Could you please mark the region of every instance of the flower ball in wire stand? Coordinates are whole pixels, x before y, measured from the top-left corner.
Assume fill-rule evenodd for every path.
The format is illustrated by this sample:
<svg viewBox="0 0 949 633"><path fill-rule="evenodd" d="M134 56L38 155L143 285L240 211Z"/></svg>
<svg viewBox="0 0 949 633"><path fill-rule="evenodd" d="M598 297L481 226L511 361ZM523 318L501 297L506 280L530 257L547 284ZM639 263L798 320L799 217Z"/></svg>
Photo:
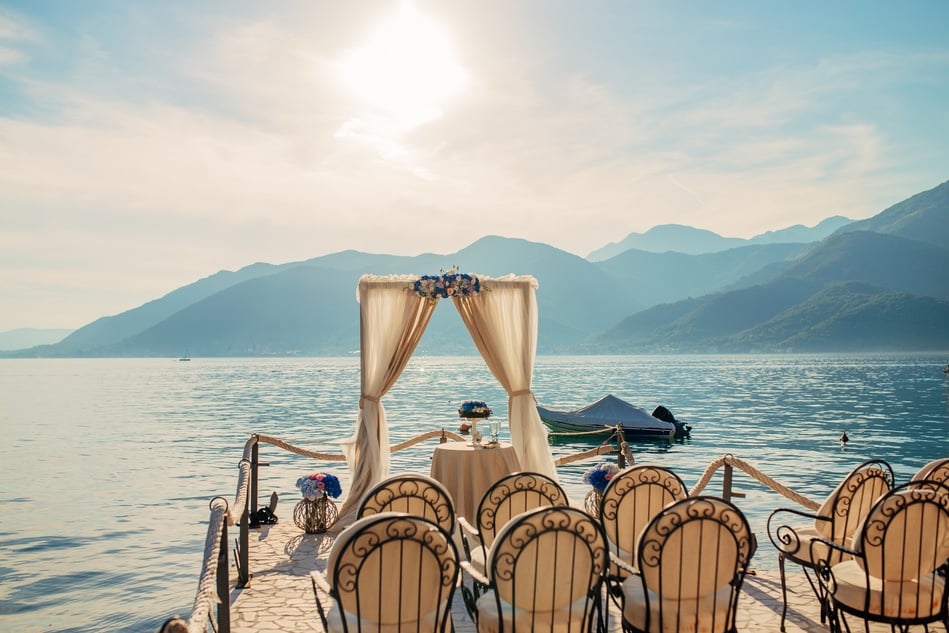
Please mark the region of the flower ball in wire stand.
<svg viewBox="0 0 949 633"><path fill-rule="evenodd" d="M587 513L595 517L599 517L599 512L602 501L602 495L609 482L619 471L618 465L606 462L595 465L583 474L583 483L590 485L592 489L584 496L584 508Z"/></svg>
<svg viewBox="0 0 949 633"><path fill-rule="evenodd" d="M320 472L301 477L296 481L296 487L300 489L304 498L295 505L293 515L294 523L308 534L319 534L324 533L334 524L338 517L338 510L335 503L330 497L338 498L342 491L339 480L335 475Z"/></svg>
<svg viewBox="0 0 949 633"><path fill-rule="evenodd" d="M470 433L472 440L472 446L478 447L482 446L483 437L477 426L478 419L486 419L492 415L492 411L484 401L470 400L462 402L458 410L459 416L470 423ZM497 445L496 438L488 446L493 446Z"/></svg>

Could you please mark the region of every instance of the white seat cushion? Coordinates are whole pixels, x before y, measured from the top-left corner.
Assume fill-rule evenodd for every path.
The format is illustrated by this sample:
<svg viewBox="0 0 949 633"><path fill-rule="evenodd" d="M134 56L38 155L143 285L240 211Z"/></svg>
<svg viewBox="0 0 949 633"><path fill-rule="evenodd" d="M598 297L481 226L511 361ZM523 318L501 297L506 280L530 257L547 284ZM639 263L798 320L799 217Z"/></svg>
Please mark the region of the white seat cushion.
<svg viewBox="0 0 949 633"><path fill-rule="evenodd" d="M486 564L486 549L482 546L478 546L471 549L469 556L469 561L474 569L483 575L485 574Z"/></svg>
<svg viewBox="0 0 949 633"><path fill-rule="evenodd" d="M649 598L650 618L649 633L721 633L726 630L731 586L727 585L715 593L692 599L666 600L663 605L657 596L650 592ZM623 618L639 630L645 630L646 622L646 602L641 577L631 576L622 583L622 589L625 597ZM662 610L664 619L660 629L660 610Z"/></svg>
<svg viewBox="0 0 949 633"><path fill-rule="evenodd" d="M410 620L400 623L379 623L370 621L364 618L361 624L355 614L346 612L347 627L343 628L342 611L334 605L327 614L327 627L328 633L343 633L347 631L360 631L364 633L398 633L402 631L417 631L421 633L436 633L435 613L426 614L421 621ZM445 630L454 630L449 612ZM446 604L443 608L448 608Z"/></svg>
<svg viewBox="0 0 949 633"><path fill-rule="evenodd" d="M926 618L938 613L945 588L945 579L931 574L924 577L917 581L884 581L871 576L869 589L867 588L866 575L856 561L850 559L832 567L836 587L834 598L840 603L861 612L865 607L868 590L870 595L869 608L870 613L878 616L908 618Z"/></svg>
<svg viewBox="0 0 949 633"><path fill-rule="evenodd" d="M556 611L538 611L532 612L521 610L515 611L509 603L501 601L501 609L504 619L503 631L524 631L539 630L548 633L564 633L580 630L582 621L585 598L574 603ZM477 602L478 621L477 626L479 633L499 633L501 626L495 593L489 592L479 598Z"/></svg>
<svg viewBox="0 0 949 633"><path fill-rule="evenodd" d="M628 551L611 540L608 535L607 540L608 547L610 551L611 558L619 558L631 566L635 567L635 559L636 557L635 552Z"/></svg>
<svg viewBox="0 0 949 633"><path fill-rule="evenodd" d="M793 526L793 529L799 540L799 549L795 552L787 554L787 557L795 562L813 567L816 567L816 559L825 558L830 553L832 558L831 565L843 559L851 559L849 555L843 553L838 550L830 550L830 548L820 543L812 548L812 542L818 538L825 538L814 526Z"/></svg>

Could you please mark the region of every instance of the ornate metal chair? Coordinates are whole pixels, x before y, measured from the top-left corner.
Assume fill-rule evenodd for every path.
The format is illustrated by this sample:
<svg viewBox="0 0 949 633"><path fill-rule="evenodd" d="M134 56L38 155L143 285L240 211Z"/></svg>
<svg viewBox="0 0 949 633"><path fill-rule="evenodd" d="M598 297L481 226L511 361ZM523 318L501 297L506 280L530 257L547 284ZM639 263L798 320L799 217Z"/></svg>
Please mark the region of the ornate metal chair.
<svg viewBox="0 0 949 633"><path fill-rule="evenodd" d="M442 528L426 519L401 513L382 513L361 518L344 530L335 541L329 555L325 575L317 570L311 574L319 614L324 630L332 633L349 631L399 633L442 632L453 629L450 608L459 573L457 550L450 535ZM321 601L320 591L327 594L336 608L331 609Z"/></svg>
<svg viewBox="0 0 949 633"><path fill-rule="evenodd" d="M565 491L556 481L540 473L520 472L504 476L486 490L479 504L475 527L464 517L458 517L458 524L462 529L464 556L481 576L486 574L487 553L499 532L511 518L525 511L548 506L569 506L569 500ZM470 588L463 584L462 591L466 606L474 618L474 603L485 587L475 581Z"/></svg>
<svg viewBox="0 0 949 633"><path fill-rule="evenodd" d="M949 483L949 458L941 458L932 461L923 466L913 477L911 481L928 480L939 482Z"/></svg>
<svg viewBox="0 0 949 633"><path fill-rule="evenodd" d="M357 511L357 519L385 512L404 512L411 515L425 518L437 524L450 533L454 532L456 525L455 513L451 495L440 482L426 475L410 473L391 477L377 484L368 491L361 501Z"/></svg>
<svg viewBox="0 0 949 633"><path fill-rule="evenodd" d="M462 561L463 570L488 589L476 602L475 616L478 632L509 633L541 631L569 633L585 633L594 629L602 632L605 628L605 614L602 591L609 565L609 555L605 536L599 522L581 509L565 506L549 506L535 509L518 515L506 523L495 539L488 553L486 574L481 574L470 562Z"/></svg>
<svg viewBox="0 0 949 633"><path fill-rule="evenodd" d="M812 556L811 542L817 539L826 539L841 544L848 542L875 502L892 488L894 483L893 472L889 464L881 460L870 460L854 468L828 496L815 514L792 508L780 508L773 511L766 522L769 538L778 551L778 559L784 605L782 609L780 630L784 632L787 607L787 593L785 569L786 560L801 566L811 587L821 604L821 621L826 621L825 597L821 586L812 572L816 572L817 562ZM837 551L829 553L831 565L839 562L844 553ZM820 553L819 547L814 553Z"/></svg>
<svg viewBox="0 0 949 633"><path fill-rule="evenodd" d="M636 570L619 560L618 565L626 568L628 575L619 586L623 600L623 628L627 631L655 633L731 633L735 631L738 598L749 563L756 549L756 540L745 517L737 507L717 497L698 496L685 498L666 507L645 528L639 540Z"/></svg>
<svg viewBox="0 0 949 633"><path fill-rule="evenodd" d="M639 536L648 523L665 507L671 503L688 497L688 491L681 479L673 471L657 466L643 465L632 467L622 471L612 478L603 493L599 511L599 518L604 529L610 550L611 561L621 560L634 568ZM611 572L623 578L626 574L613 563Z"/></svg>
<svg viewBox="0 0 949 633"><path fill-rule="evenodd" d="M819 579L829 602L831 631L851 631L844 617L849 614L864 620L864 630L869 633L869 622L882 622L890 625L892 630L907 631L910 626L940 621L949 630L949 610L947 604L946 572L949 567L949 488L936 480L917 480L896 488L877 502L853 537L849 548L828 539L816 539L812 544L819 566ZM833 558L827 553L839 553Z"/></svg>

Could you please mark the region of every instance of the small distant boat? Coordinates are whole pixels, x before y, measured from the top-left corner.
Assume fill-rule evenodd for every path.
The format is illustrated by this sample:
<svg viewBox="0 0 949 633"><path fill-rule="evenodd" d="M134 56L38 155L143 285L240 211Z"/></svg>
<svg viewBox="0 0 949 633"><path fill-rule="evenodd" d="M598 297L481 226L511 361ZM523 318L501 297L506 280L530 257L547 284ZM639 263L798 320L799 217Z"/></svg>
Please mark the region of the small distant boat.
<svg viewBox="0 0 949 633"><path fill-rule="evenodd" d="M591 404L574 410L558 410L545 407L538 404L537 409L541 419L551 430L562 432L581 432L604 429L606 427L622 426L624 433L627 437L652 438L670 438L688 436L692 428L675 419L669 410L661 406L656 409L652 415L646 411L610 394Z"/></svg>
<svg viewBox="0 0 949 633"><path fill-rule="evenodd" d="M942 371L947 374L949 374L949 364L947 364L943 369Z"/></svg>

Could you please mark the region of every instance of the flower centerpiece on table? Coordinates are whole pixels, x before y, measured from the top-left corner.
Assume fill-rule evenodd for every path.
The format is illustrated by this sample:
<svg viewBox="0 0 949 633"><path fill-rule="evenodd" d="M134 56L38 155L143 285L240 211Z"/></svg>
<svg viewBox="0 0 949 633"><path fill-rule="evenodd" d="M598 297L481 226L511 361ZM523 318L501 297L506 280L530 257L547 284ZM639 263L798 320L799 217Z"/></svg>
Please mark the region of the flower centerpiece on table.
<svg viewBox="0 0 949 633"><path fill-rule="evenodd" d="M615 464L604 462L596 465L585 472L583 476L583 483L590 485L592 488L587 494L584 499L584 505L587 512L594 516L599 516L599 507L602 501L602 495L610 480L619 472L619 468Z"/></svg>
<svg viewBox="0 0 949 633"><path fill-rule="evenodd" d="M467 400L462 402L458 410L459 417L469 419L478 419L490 417L493 412L484 401L474 400Z"/></svg>
<svg viewBox="0 0 949 633"><path fill-rule="evenodd" d="M493 412L484 401L474 400L467 400L462 402L458 410L459 416L471 422L470 432L472 439L472 445L480 448L482 440L482 434L478 431L477 424L477 419L484 419L490 417Z"/></svg>

